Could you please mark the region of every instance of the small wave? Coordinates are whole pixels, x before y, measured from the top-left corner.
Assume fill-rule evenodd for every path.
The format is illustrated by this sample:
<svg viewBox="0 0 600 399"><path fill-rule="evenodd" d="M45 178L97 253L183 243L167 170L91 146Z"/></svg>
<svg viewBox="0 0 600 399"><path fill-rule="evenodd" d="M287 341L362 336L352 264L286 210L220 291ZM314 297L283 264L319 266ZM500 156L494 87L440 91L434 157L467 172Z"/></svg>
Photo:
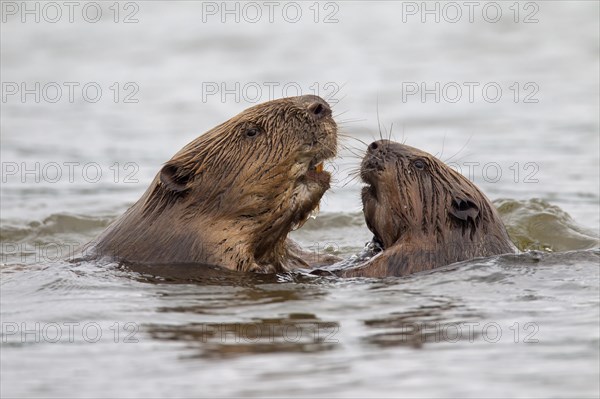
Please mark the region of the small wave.
<svg viewBox="0 0 600 399"><path fill-rule="evenodd" d="M24 225L4 223L0 232L0 240L12 242L19 241L41 239L45 237L51 237L62 234L84 233L91 233L106 227L113 219L112 217L95 217L60 213L51 215L40 221L32 221L28 222Z"/></svg>
<svg viewBox="0 0 600 399"><path fill-rule="evenodd" d="M112 217L96 217L67 214L53 214L40 221L33 221L25 222L13 221L9 222L3 221L0 234L0 264L6 265L13 264L28 264L26 265L53 263L68 258L72 258L78 249L88 242L112 221Z"/></svg>
<svg viewBox="0 0 600 399"><path fill-rule="evenodd" d="M600 244L600 240L594 233L579 225L565 212L557 206L551 204L541 199L524 200L500 199L493 202L499 211L511 238L521 251L532 250L539 250L555 252L597 248Z"/></svg>

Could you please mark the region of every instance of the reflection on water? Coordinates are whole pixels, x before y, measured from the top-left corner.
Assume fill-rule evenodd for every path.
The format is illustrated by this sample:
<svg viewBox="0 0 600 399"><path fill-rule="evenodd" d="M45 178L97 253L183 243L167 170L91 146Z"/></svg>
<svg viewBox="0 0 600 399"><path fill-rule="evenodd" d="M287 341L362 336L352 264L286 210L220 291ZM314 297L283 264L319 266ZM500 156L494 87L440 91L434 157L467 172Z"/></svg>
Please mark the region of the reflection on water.
<svg viewBox="0 0 600 399"><path fill-rule="evenodd" d="M435 343L452 341L456 342L460 339L474 339L468 336L464 337L458 331L457 327L461 322L450 323L449 321L460 306L453 301L445 298L436 298L438 304L420 306L416 309L392 313L380 318L365 320L364 324L377 332L364 338L365 342L382 347L395 346L408 346L414 348L420 348L426 343ZM457 331L451 332L447 331L453 329ZM462 309L465 314L467 309Z"/></svg>
<svg viewBox="0 0 600 399"><path fill-rule="evenodd" d="M284 275L279 276L270 274L242 273L221 267L212 265L190 264L183 263L175 264L145 264L125 263L118 266L123 269L132 272L138 281L156 284L170 283L181 284L196 283L194 284L213 285L254 286L258 284L269 283L274 283L285 279Z"/></svg>
<svg viewBox="0 0 600 399"><path fill-rule="evenodd" d="M254 355L270 353L308 353L334 350L338 342L335 336L339 329L339 323L322 321L312 314L289 314L287 318L280 318L260 319L250 322L228 323L195 323L174 326L155 324L147 325L143 327L153 339L160 340L178 341L186 344L187 357L214 358L226 358L245 355ZM198 309L186 309L186 311L195 311ZM170 311L182 311L178 308Z"/></svg>

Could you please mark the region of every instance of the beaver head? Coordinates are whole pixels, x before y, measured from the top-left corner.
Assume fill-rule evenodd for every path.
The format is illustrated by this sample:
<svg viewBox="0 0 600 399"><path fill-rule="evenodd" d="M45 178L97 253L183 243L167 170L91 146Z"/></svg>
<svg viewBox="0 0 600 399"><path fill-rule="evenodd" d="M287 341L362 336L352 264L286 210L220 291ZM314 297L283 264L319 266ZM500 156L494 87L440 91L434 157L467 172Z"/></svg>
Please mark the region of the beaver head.
<svg viewBox="0 0 600 399"><path fill-rule="evenodd" d="M418 248L428 246L427 250L446 251L454 250L455 254L446 254L436 261L444 263L486 254L511 252L512 248L505 229L494 207L481 191L466 178L430 154L409 146L387 140L379 140L370 144L361 166L361 178L366 184L362 191L363 210L368 228L374 233L375 238L385 250L398 243L413 241Z"/></svg>

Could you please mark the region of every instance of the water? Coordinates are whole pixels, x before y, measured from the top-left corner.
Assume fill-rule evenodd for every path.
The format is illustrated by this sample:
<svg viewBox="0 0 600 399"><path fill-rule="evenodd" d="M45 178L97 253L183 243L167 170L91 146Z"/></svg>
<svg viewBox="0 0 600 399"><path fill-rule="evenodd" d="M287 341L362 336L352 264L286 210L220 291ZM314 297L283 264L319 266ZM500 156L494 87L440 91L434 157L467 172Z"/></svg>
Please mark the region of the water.
<svg viewBox="0 0 600 399"><path fill-rule="evenodd" d="M411 3L358 2L320 3L318 24L310 3L301 3L302 19L292 24L276 13L273 21L248 22L250 9L237 22L201 12L215 3L154 1L120 4L118 24L110 3L101 3L102 19L96 23L85 22L77 8L71 24L66 6L58 24L3 14L1 45L3 93L1 127L1 239L2 397L322 396L453 397L599 397L599 301L599 44L597 2L539 2L519 3L519 23L514 22L513 2L500 2L502 20L487 23L477 7L472 24L465 7L459 23L446 22L455 14L441 14L440 22L409 14ZM257 101L268 101L270 84L275 98L298 89L330 98L342 134L368 142L382 134L393 138L435 154L474 180L498 207L512 237L524 254L465 262L433 273L379 280L346 280L298 275L256 276L176 269L161 276L112 264L68 263L59 259L72 248L93 238L140 196L162 163L190 140ZM292 235L306 247L353 256L370 237L361 215L360 184L350 176L365 145L345 137L339 158L329 165L336 182L322 202L320 215ZM7 82L32 88L56 81L64 90L56 103L51 86L36 103L34 95L7 95ZM65 81L102 88L102 97L93 103L76 89L71 103ZM409 94L414 87L433 89L440 82L440 102L433 95ZM493 103L478 88L501 87L502 95ZM222 82L227 90L240 85L239 100L231 93L222 98ZM463 88L462 99L452 103L456 86ZM471 103L466 83L478 86ZM131 12L138 23L121 23ZM531 12L538 23L522 23ZM332 13L337 23L322 23Z"/></svg>

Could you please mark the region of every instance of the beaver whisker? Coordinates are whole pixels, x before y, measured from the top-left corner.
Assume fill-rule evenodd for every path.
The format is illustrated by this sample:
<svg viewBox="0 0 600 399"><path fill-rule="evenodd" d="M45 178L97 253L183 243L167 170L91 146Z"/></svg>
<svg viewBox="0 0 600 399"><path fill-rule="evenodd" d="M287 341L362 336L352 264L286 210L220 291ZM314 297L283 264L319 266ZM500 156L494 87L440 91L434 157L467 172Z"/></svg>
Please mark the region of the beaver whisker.
<svg viewBox="0 0 600 399"><path fill-rule="evenodd" d="M360 159L365 155L361 153L357 153L358 150L352 147L345 146L339 145L342 146L342 149L350 153L351 156L352 154L352 158L359 159ZM345 158L341 155L338 155L338 158L343 159Z"/></svg>
<svg viewBox="0 0 600 399"><path fill-rule="evenodd" d="M343 111L339 113L334 113L333 116L336 120L336 123L340 123L339 122L337 119L339 116L343 115L348 112L350 111L348 110L344 111Z"/></svg>
<svg viewBox="0 0 600 399"><path fill-rule="evenodd" d="M345 143L341 141L338 143L338 147L341 147L345 149L352 149L358 152L363 152L362 149L348 143Z"/></svg>
<svg viewBox="0 0 600 399"><path fill-rule="evenodd" d="M368 147L368 144L364 141L356 137L352 136L346 134L338 133L338 137L342 138L343 139L350 139L358 141L358 142L366 147Z"/></svg>
<svg viewBox="0 0 600 399"><path fill-rule="evenodd" d="M344 88L347 83L348 82L345 82L334 91L330 96L326 96L325 99L327 101L335 100L337 101L333 102L332 107L334 107L345 99L347 95L345 95L338 99L335 99L333 96L339 92Z"/></svg>
<svg viewBox="0 0 600 399"><path fill-rule="evenodd" d="M334 174L338 174L339 172L339 165L334 162L330 161L331 162L326 162L328 163L326 164L332 168L331 172Z"/></svg>
<svg viewBox="0 0 600 399"><path fill-rule="evenodd" d="M389 131L385 128L385 125L382 125L380 119L378 103L377 104L377 109L376 107L377 116L377 120L379 135L379 140L386 140L391 141L393 138L393 122L391 123ZM383 134L384 132L387 137L386 136L385 138ZM383 128L383 133L382 130L382 126ZM404 129L403 127L403 131L404 133Z"/></svg>
<svg viewBox="0 0 600 399"><path fill-rule="evenodd" d="M351 175L353 176L357 175L361 172L361 168L359 167L351 167L346 171L347 175Z"/></svg>
<svg viewBox="0 0 600 399"><path fill-rule="evenodd" d="M351 119L347 119L339 121L337 121L338 126L343 126L350 123L353 123L364 122L368 120L365 118L353 118Z"/></svg>
<svg viewBox="0 0 600 399"><path fill-rule="evenodd" d="M351 182L356 179L359 178L360 178L360 170L353 170L347 172L346 175L343 180L346 181Z"/></svg>
<svg viewBox="0 0 600 399"><path fill-rule="evenodd" d="M438 154L437 152L434 156L439 159L441 159L443 155L444 151L446 137L446 133L445 132L443 138L442 142L442 146L441 151L439 154L439 156L436 154Z"/></svg>
<svg viewBox="0 0 600 399"><path fill-rule="evenodd" d="M343 182L342 181L341 188L344 188L355 181L358 178L356 177L353 178L347 181Z"/></svg>
<svg viewBox="0 0 600 399"><path fill-rule="evenodd" d="M364 155L364 151L354 146L348 145L341 142L338 145L340 148L350 153L354 159L355 158L361 159ZM343 158L344 157L340 156L339 157L343 159Z"/></svg>
<svg viewBox="0 0 600 399"><path fill-rule="evenodd" d="M378 96L377 94L376 105L376 110L377 124L379 136L379 140L383 140L383 137L381 131L381 127L379 109L379 105Z"/></svg>
<svg viewBox="0 0 600 399"><path fill-rule="evenodd" d="M449 158L443 161L445 163L446 163L450 162L453 158L459 154L466 148L470 141L473 136L474 135L470 135L465 144L453 155Z"/></svg>
<svg viewBox="0 0 600 399"><path fill-rule="evenodd" d="M344 188L351 183L355 182L356 181L360 178L360 174L359 176L360 171L355 175L348 175L344 180L346 181L342 183L342 188Z"/></svg>

